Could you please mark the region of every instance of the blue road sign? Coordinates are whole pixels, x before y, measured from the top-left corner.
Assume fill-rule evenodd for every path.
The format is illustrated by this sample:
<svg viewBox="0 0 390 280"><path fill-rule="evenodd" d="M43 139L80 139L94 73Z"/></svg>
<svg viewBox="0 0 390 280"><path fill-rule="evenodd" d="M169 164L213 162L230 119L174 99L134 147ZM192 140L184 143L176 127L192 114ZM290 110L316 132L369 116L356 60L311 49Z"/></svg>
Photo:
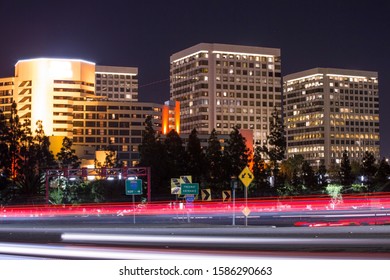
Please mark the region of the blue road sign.
<svg viewBox="0 0 390 280"><path fill-rule="evenodd" d="M141 195L142 193L142 181L141 179L138 179L134 180L126 180L125 182L126 195Z"/></svg>

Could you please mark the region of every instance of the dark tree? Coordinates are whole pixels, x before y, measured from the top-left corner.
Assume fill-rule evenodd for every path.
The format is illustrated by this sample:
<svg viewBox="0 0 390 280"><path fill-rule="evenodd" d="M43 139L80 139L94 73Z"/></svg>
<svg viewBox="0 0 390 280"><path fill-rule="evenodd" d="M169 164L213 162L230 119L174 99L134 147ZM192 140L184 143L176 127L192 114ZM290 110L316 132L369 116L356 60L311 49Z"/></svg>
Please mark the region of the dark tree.
<svg viewBox="0 0 390 280"><path fill-rule="evenodd" d="M222 161L223 163L222 153L222 149L221 144L217 136L217 132L214 128L208 140L208 145L206 149L206 155L205 153L207 172L206 170L207 181L208 185L216 192L218 193L223 190L224 177L223 174L223 168Z"/></svg>
<svg viewBox="0 0 390 280"><path fill-rule="evenodd" d="M187 146L187 150L188 160L187 164L189 173L193 177L193 181L196 182L201 183L203 180L205 169L205 155L201 147L201 143L199 137L198 139L198 134L195 128L194 128L189 136L189 140Z"/></svg>
<svg viewBox="0 0 390 280"><path fill-rule="evenodd" d="M375 181L376 188L379 190L383 190L389 182L390 172L390 166L388 162L385 158L382 158L382 159L379 164L378 169L375 175L374 181Z"/></svg>
<svg viewBox="0 0 390 280"><path fill-rule="evenodd" d="M9 147L9 130L6 118L2 111L0 109L0 204L4 204L8 202L12 197L12 192L9 187L11 180L11 157Z"/></svg>
<svg viewBox="0 0 390 280"><path fill-rule="evenodd" d="M300 154L295 154L282 162L281 167L281 172L285 175L287 182L292 182L294 174L299 177L299 173L300 174L302 169L302 165L304 161L304 157ZM301 185L301 182L297 183Z"/></svg>
<svg viewBox="0 0 390 280"><path fill-rule="evenodd" d="M265 161L262 156L262 152L261 147L259 147L259 146L255 148L253 161L253 165L254 183L255 187L249 190L253 190L255 196L270 196L275 194L270 187L270 185L268 180L269 174L270 176L270 171Z"/></svg>
<svg viewBox="0 0 390 280"><path fill-rule="evenodd" d="M373 154L373 153L366 151L362 159L361 167L361 171L365 179L365 182L367 186L369 191L373 191L373 179L377 169L375 165L376 160Z"/></svg>
<svg viewBox="0 0 390 280"><path fill-rule="evenodd" d="M351 171L351 165L347 151L344 151L342 157L341 163L340 165L339 176L341 185L346 186L351 186L354 180Z"/></svg>
<svg viewBox="0 0 390 280"><path fill-rule="evenodd" d="M315 192L317 189L317 182L314 171L309 162L305 160L302 165L302 180L303 184L308 192Z"/></svg>
<svg viewBox="0 0 390 280"><path fill-rule="evenodd" d="M62 146L59 153L57 153L57 156L59 164L61 168L79 168L81 163L79 160L78 156L76 155L75 151L72 147L73 143L71 139L65 136L62 142Z"/></svg>
<svg viewBox="0 0 390 280"><path fill-rule="evenodd" d="M50 143L48 138L44 132L41 120L36 123L37 127L35 131L35 136L31 135L30 122L26 121L22 126L22 133L19 142L20 147L18 153L15 170L16 172L15 182L19 188L20 194L24 197L32 197L42 195L44 194L44 185L45 177L44 177L46 169L51 168L56 168L57 166L55 162L54 157L50 149Z"/></svg>
<svg viewBox="0 0 390 280"><path fill-rule="evenodd" d="M14 180L16 176L16 172L17 160L19 159L20 145L21 140L24 132L24 130L18 116L17 111L17 105L14 101L11 106L11 110L8 127L8 135L7 135L9 151L10 161L10 170L11 176Z"/></svg>
<svg viewBox="0 0 390 280"><path fill-rule="evenodd" d="M122 167L122 163L119 160L116 152L114 147L110 145L111 146L106 147L105 150L105 160L103 164L104 167L111 168L117 168Z"/></svg>
<svg viewBox="0 0 390 280"><path fill-rule="evenodd" d="M275 106L269 125L270 125L269 135L268 133L267 138L267 145L264 146L264 150L268 156L271 162L276 166L278 161L282 161L285 157L286 147L285 128L282 120L278 113L278 112Z"/></svg>
<svg viewBox="0 0 390 280"><path fill-rule="evenodd" d="M327 185L327 180L326 176L327 172L326 166L323 164L321 164L318 169L316 173L316 174L318 185L319 190L323 190Z"/></svg>
<svg viewBox="0 0 390 280"><path fill-rule="evenodd" d="M165 168L167 169L169 178L177 178L183 175L190 175L192 174L187 174L188 170L187 169L187 154L183 145L183 142L179 135L175 130L171 130L167 135L164 144L167 154L168 164Z"/></svg>
<svg viewBox="0 0 390 280"><path fill-rule="evenodd" d="M244 168L248 165L249 151L246 145L246 140L239 131L238 127L234 127L230 134L225 146L223 155L225 167L224 169L226 172L226 176L225 181L229 182L231 176L238 176Z"/></svg>
<svg viewBox="0 0 390 280"><path fill-rule="evenodd" d="M269 127L270 125L269 131L265 145L262 146L263 151L267 156L271 163L272 173L274 180L274 186L278 187L283 187L283 182L282 178L278 178L279 176L279 162L285 158L286 146L285 129L282 118L279 115L277 108L275 107L270 120Z"/></svg>
<svg viewBox="0 0 390 280"><path fill-rule="evenodd" d="M169 178L166 169L168 165L166 149L160 139L159 135L154 128L153 120L151 116L148 116L145 121L145 129L143 133L142 143L139 148L140 157L139 166L144 167L150 167L152 175L151 180L152 193L158 194L168 192L168 188L169 184L168 182Z"/></svg>

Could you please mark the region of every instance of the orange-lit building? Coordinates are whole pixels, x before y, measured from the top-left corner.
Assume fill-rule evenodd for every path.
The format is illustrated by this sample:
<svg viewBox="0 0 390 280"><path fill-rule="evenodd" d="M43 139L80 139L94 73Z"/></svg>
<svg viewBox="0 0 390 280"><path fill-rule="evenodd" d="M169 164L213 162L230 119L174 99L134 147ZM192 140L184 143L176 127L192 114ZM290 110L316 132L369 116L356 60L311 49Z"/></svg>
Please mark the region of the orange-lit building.
<svg viewBox="0 0 390 280"><path fill-rule="evenodd" d="M73 139L74 147L79 157L83 159L94 159L95 151L110 148L116 151L118 159L130 166L136 164L139 158L139 146L142 141L142 133L144 129L144 121L147 116L152 115L156 126L156 130L166 133L173 128L178 128L180 124L179 104L160 104L144 102L138 102L138 69L133 67L96 66L95 63L76 59L60 59L39 58L18 61L15 67L15 77L0 78L0 109L8 116L13 100L17 103L18 114L22 122L25 118L31 120L31 130L35 131L35 125L38 120L42 121L46 136L50 136L55 155L64 136Z"/></svg>

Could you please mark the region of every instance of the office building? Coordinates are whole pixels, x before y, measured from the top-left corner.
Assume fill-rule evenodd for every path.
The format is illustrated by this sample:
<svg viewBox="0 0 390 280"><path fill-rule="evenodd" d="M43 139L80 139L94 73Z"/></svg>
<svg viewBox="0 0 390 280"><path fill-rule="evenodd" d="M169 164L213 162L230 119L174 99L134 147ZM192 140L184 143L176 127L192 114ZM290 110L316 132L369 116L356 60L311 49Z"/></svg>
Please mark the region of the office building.
<svg viewBox="0 0 390 280"><path fill-rule="evenodd" d="M143 102L138 102L138 85L137 68L126 67L98 66L91 62L75 59L61 59L39 58L18 61L15 67L15 77L0 78L0 108L7 117L11 110L11 104L15 100L21 121L27 120L31 121L31 130L35 131L37 121L41 120L46 135L50 137L54 154L61 145L63 137L68 137L72 139L78 156L83 159L94 159L96 150L114 150L117 154L117 158L126 165L131 166L137 164L139 157L139 146L142 141L142 134L146 117L152 115L156 129L162 132L179 125L178 103L162 104Z"/></svg>
<svg viewBox="0 0 390 280"><path fill-rule="evenodd" d="M95 69L96 73L96 95L105 97L111 100L138 101L138 68L132 67L103 66L96 65Z"/></svg>
<svg viewBox="0 0 390 280"><path fill-rule="evenodd" d="M324 164L328 167L341 163L343 151L347 151L351 161L361 161L365 151L372 152L378 159L380 154L379 107L378 76L377 72L326 68L316 68L284 76L284 118L287 134L287 150L288 156L300 154L314 166Z"/></svg>
<svg viewBox="0 0 390 280"><path fill-rule="evenodd" d="M234 45L202 43L176 53L170 57L170 99L176 101L180 101L181 121L181 132L187 134L195 127L200 134L210 134L214 128L221 134L229 134L235 126L253 131L254 142L263 142L268 134L269 119L275 107L279 110L281 106L281 72L280 49Z"/></svg>

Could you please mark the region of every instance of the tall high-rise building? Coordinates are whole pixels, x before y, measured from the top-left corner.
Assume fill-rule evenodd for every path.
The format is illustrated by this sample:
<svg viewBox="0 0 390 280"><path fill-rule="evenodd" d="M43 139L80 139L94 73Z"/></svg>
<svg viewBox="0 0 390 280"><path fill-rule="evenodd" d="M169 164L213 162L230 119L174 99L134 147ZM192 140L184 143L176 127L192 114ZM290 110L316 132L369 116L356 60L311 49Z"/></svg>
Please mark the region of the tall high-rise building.
<svg viewBox="0 0 390 280"><path fill-rule="evenodd" d="M200 134L208 134L215 128L220 134L229 134L233 127L237 126L243 129L253 130L254 142L263 142L266 138L268 132L269 120L274 107L281 109L281 72L280 49L234 45L202 43L176 53L170 57L170 99L176 101L180 101L181 107L181 133L190 133L194 127Z"/></svg>
<svg viewBox="0 0 390 280"><path fill-rule="evenodd" d="M287 150L288 156L300 154L314 166L324 164L328 167L340 163L344 151L348 152L350 160L361 161L365 151L372 152L378 159L380 155L379 106L378 77L377 72L326 68L316 68L284 76L284 116L287 134Z"/></svg>
<svg viewBox="0 0 390 280"><path fill-rule="evenodd" d="M18 61L15 67L15 77L0 78L0 109L7 118L10 114L12 102L16 101L19 118L23 121L27 120L31 121L31 129L34 133L36 121L41 121L46 135L51 137L52 147L60 148L63 137L68 137L72 139L78 156L83 159L94 159L96 150L105 150L110 149L115 151L118 159L129 166L137 164L139 157L139 146L142 141L142 133L144 129L144 122L147 116L152 116L157 130L163 133L179 124L178 103L160 104L145 102L138 102L138 83L137 68L129 67L97 66L92 62L75 59L62 59L39 58Z"/></svg>

